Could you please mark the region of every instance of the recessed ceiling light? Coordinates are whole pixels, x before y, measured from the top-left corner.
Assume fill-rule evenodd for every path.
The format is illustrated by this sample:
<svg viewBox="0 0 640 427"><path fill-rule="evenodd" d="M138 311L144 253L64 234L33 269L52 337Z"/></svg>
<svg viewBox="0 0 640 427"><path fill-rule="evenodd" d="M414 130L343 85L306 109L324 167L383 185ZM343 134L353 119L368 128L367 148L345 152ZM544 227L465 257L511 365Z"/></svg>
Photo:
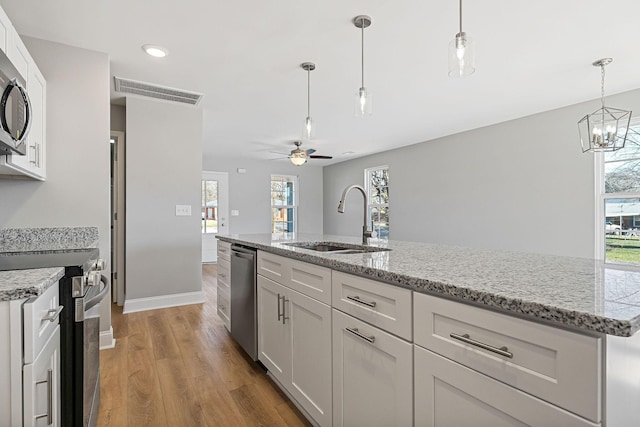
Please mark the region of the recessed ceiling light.
<svg viewBox="0 0 640 427"><path fill-rule="evenodd" d="M148 54L155 57L161 58L167 56L168 54L169 53L167 49L161 46L148 44L142 46L143 50Z"/></svg>

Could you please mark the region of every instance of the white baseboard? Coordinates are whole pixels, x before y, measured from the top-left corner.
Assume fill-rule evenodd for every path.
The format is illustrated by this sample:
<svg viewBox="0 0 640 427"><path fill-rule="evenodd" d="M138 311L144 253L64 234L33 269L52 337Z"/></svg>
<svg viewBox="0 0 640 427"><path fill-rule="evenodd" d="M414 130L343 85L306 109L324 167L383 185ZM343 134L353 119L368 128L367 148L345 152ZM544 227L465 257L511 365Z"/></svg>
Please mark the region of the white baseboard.
<svg viewBox="0 0 640 427"><path fill-rule="evenodd" d="M126 299L124 303L123 312L124 314L170 307L193 304L204 303L205 301L202 291L198 291L196 292L192 292L142 298L132 299Z"/></svg>
<svg viewBox="0 0 640 427"><path fill-rule="evenodd" d="M107 331L101 331L100 334L100 350L114 348L115 346L116 341L113 337L113 329L112 327Z"/></svg>

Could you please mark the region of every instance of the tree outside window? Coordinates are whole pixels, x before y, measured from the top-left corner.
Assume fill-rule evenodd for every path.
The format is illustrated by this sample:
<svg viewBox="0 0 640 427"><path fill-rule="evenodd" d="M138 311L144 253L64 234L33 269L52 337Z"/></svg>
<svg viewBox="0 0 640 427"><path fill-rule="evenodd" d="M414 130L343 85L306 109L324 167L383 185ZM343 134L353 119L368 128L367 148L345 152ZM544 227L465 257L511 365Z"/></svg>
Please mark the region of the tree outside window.
<svg viewBox="0 0 640 427"><path fill-rule="evenodd" d="M604 225L603 229L604 239L604 258L606 262L640 264L640 122L636 122L629 129L625 147L617 151L603 153L603 167L601 171L601 176L604 182L601 206L604 208Z"/></svg>
<svg viewBox="0 0 640 427"><path fill-rule="evenodd" d="M377 234L378 238L384 239L388 239L389 233L389 173L388 166L380 166L372 168L365 169L365 187L368 197L368 207L367 211L368 219L368 223L372 230Z"/></svg>
<svg viewBox="0 0 640 427"><path fill-rule="evenodd" d="M271 180L271 231L274 235L296 231L297 197L296 193L297 181L297 177L293 176L272 175Z"/></svg>

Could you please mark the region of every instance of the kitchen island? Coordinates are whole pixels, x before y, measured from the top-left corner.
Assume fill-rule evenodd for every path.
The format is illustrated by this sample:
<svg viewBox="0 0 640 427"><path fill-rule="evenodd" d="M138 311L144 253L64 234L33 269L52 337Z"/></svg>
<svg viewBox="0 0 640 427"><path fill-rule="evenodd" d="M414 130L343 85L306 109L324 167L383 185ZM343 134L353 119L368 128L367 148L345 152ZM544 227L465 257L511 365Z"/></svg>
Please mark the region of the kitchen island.
<svg viewBox="0 0 640 427"><path fill-rule="evenodd" d="M462 394L475 397L484 406L514 419L540 425L636 425L640 417L636 402L640 400L640 328L640 272L630 267L610 265L594 260L547 255L497 251L410 242L374 240L369 245L385 250L360 253L319 252L288 244L304 242L332 242L358 246L358 239L333 236L291 234L275 237L264 235L218 236L222 241L258 248L258 297L268 280L278 282L277 275L270 277L270 267L260 270L260 256L273 266L279 261L295 263L298 269L311 265L327 269L334 286L331 290L333 364L332 417L326 418L327 407L313 420L323 425L348 425L345 404L344 361L350 352L337 354L346 342L342 332L335 327L345 315L349 321L364 320L359 328L341 328L354 335L353 330L365 339L391 332L389 336L413 347L413 356L402 363L414 362L413 383L395 385L415 393L415 425L436 425L448 422L464 422L464 418L435 418L435 401L448 402L454 409ZM363 334L364 328L383 325L375 320L376 311L383 310L390 297L381 298L376 307L374 287L383 286L383 291L409 290L409 306L394 306L395 314L384 316L401 318L400 311L408 312L411 324L406 328L385 327ZM486 393L464 388L473 383L483 384L479 390L493 390L490 394L502 397L492 403ZM361 289L359 295L338 294L345 289ZM278 290L278 320L285 310L285 301L280 307L280 294ZM436 372L425 370L423 366L447 366ZM468 378L456 389L453 377ZM374 399L369 402L369 409L385 405ZM287 311L295 315L293 298L285 297L291 306ZM437 384L446 384L450 392L437 391ZM407 424L395 417L388 422ZM396 379L404 376L393 370ZM454 376L446 379L445 370ZM432 401L419 404L423 398ZM471 419L480 416L473 411ZM363 306L368 300L372 307Z"/></svg>

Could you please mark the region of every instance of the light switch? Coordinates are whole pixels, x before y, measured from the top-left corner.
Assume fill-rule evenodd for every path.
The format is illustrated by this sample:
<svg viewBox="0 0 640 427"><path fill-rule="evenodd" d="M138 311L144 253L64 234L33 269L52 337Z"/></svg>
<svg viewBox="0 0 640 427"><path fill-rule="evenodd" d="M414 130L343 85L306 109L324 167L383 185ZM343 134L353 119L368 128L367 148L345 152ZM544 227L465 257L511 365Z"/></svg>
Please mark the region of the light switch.
<svg viewBox="0 0 640 427"><path fill-rule="evenodd" d="M176 205L175 210L175 215L178 216L191 216L191 205Z"/></svg>
<svg viewBox="0 0 640 427"><path fill-rule="evenodd" d="M231 210L231 215L234 216L239 216L239 210Z"/></svg>

